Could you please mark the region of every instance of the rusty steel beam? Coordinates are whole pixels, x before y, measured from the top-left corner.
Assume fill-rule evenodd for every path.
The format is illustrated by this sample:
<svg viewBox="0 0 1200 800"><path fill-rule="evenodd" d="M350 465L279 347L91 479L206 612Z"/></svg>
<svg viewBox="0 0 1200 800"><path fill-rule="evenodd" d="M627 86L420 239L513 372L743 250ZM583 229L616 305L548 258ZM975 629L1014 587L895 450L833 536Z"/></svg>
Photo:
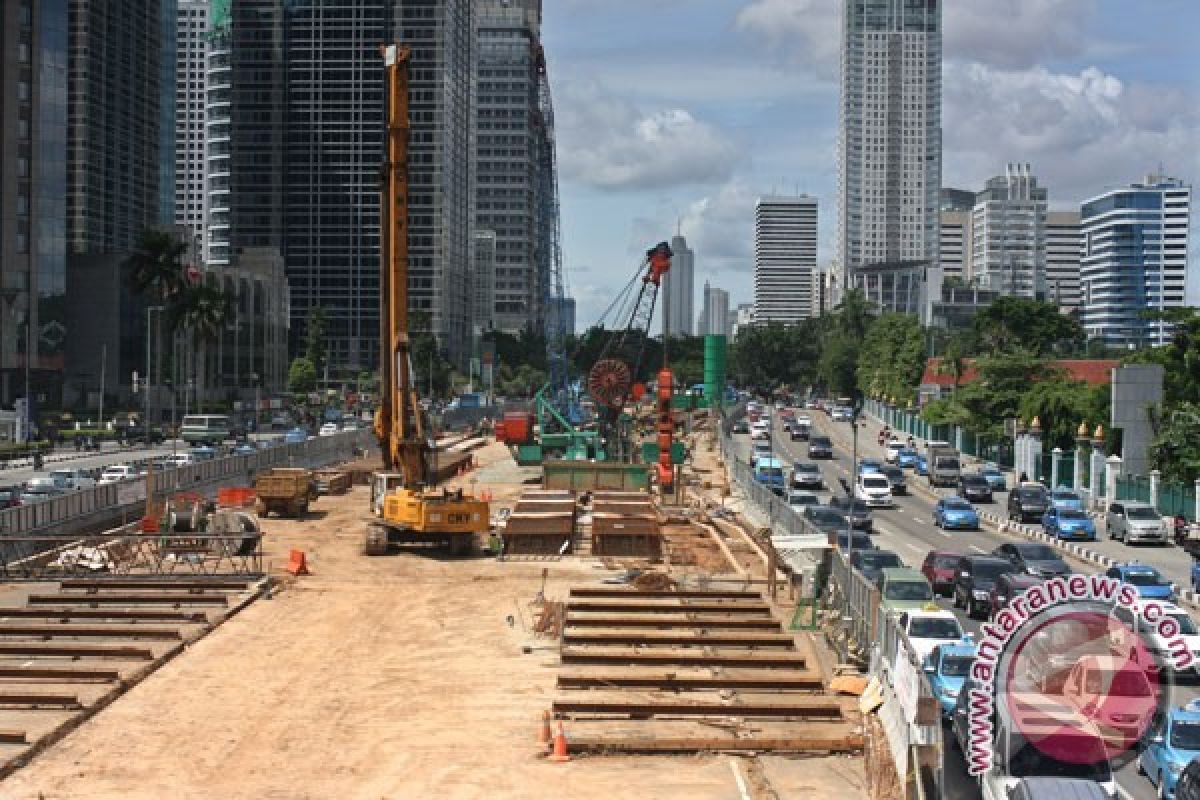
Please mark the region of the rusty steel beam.
<svg viewBox="0 0 1200 800"><path fill-rule="evenodd" d="M26 732L22 731L4 729L0 731L0 743L7 744L27 744Z"/></svg>
<svg viewBox="0 0 1200 800"><path fill-rule="evenodd" d="M696 646L766 647L796 648L793 637L788 634L729 632L719 633L640 631L584 631L567 629L562 636L563 644L624 645L673 645Z"/></svg>
<svg viewBox="0 0 1200 800"><path fill-rule="evenodd" d="M703 615L681 615L670 617L663 615L640 617L625 615L602 615L587 617L572 614L567 617L567 625L571 627L598 627L618 629L625 628L651 628L668 629L672 628L704 630L719 629L748 629L778 632L782 630L781 624L773 618L753 617L722 617Z"/></svg>
<svg viewBox="0 0 1200 800"><path fill-rule="evenodd" d="M557 679L558 689L649 688L667 690L746 689L762 691L812 691L824 689L819 676L795 676L791 675L765 676L680 676L675 673L645 674L640 675L624 673L599 673L595 674L560 674Z"/></svg>
<svg viewBox="0 0 1200 800"><path fill-rule="evenodd" d="M29 595L28 603L35 605L48 604L58 605L139 604L195 604L228 605L228 595L208 595L191 593L169 594L84 594L75 595L62 593L50 595Z"/></svg>
<svg viewBox="0 0 1200 800"><path fill-rule="evenodd" d="M761 592L733 590L642 590L605 587L578 587L570 589L570 597L593 597L643 599L654 598L697 598L742 599L762 601Z"/></svg>
<svg viewBox="0 0 1200 800"><path fill-rule="evenodd" d="M708 613L771 614L771 608L763 602L742 602L738 601L722 602L645 602L598 599L588 599L572 600L568 599L567 604L568 611L640 612L661 613L678 613L685 612Z"/></svg>
<svg viewBox="0 0 1200 800"><path fill-rule="evenodd" d="M65 621L71 619L100 619L146 621L176 621L186 623L205 623L209 621L206 612L151 609L91 609L69 608L0 608L0 620L21 618L34 619L57 619Z"/></svg>
<svg viewBox="0 0 1200 800"><path fill-rule="evenodd" d="M150 589L171 590L212 589L245 591L249 585L247 581L214 578L208 579L182 576L177 579L167 579L159 577L142 579L114 578L84 579L63 579L59 581L60 588L67 589L100 590L107 589Z"/></svg>
<svg viewBox="0 0 1200 800"><path fill-rule="evenodd" d="M46 693L29 693L0 691L0 706L19 706L35 708L53 706L79 710L82 706L77 696L73 695Z"/></svg>
<svg viewBox="0 0 1200 800"><path fill-rule="evenodd" d="M594 752L601 753L659 753L726 752L781 752L800 753L855 752L863 749L864 740L862 735L848 732L841 736L827 734L810 736L796 735L784 738L757 736L738 738L660 738L656 737L596 738L571 736L567 741L569 752L580 753Z"/></svg>
<svg viewBox="0 0 1200 800"><path fill-rule="evenodd" d="M13 679L35 680L40 682L57 683L111 682L120 680L120 670L66 667L5 666L0 666L0 680Z"/></svg>
<svg viewBox="0 0 1200 800"><path fill-rule="evenodd" d="M622 715L638 718L665 716L717 716L747 718L788 718L819 719L825 721L839 721L843 719L843 711L841 705L824 700L811 703L762 703L730 705L719 703L686 703L670 701L648 702L602 702L568 699L555 699L552 704L552 711L555 715L582 714Z"/></svg>
<svg viewBox="0 0 1200 800"><path fill-rule="evenodd" d="M83 638L100 637L168 640L180 640L183 636L178 629L168 628L156 628L134 625L115 625L107 626L60 624L54 625L10 625L0 624L0 636L9 637L31 636L36 637L79 637Z"/></svg>
<svg viewBox="0 0 1200 800"><path fill-rule="evenodd" d="M677 665L682 666L722 666L742 668L779 668L802 669L806 668L806 659L800 654L762 654L749 652L718 654L695 652L649 652L629 650L613 651L599 651L586 648L569 648L563 647L560 658L563 664Z"/></svg>
<svg viewBox="0 0 1200 800"><path fill-rule="evenodd" d="M43 656L61 656L77 658L96 657L124 658L142 660L153 660L153 652L147 648L122 645L98 644L77 644L0 642L0 655Z"/></svg>

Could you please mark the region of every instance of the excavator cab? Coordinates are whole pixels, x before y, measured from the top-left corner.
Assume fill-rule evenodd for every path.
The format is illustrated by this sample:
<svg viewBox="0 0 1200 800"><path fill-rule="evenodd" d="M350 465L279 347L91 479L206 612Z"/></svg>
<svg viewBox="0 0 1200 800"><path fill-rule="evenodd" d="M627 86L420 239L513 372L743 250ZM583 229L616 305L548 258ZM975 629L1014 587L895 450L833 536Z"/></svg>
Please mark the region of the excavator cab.
<svg viewBox="0 0 1200 800"><path fill-rule="evenodd" d="M387 494L405 486L404 476L400 473L394 472L377 472L372 475L371 492L371 511L377 517L382 517L384 513L384 499Z"/></svg>

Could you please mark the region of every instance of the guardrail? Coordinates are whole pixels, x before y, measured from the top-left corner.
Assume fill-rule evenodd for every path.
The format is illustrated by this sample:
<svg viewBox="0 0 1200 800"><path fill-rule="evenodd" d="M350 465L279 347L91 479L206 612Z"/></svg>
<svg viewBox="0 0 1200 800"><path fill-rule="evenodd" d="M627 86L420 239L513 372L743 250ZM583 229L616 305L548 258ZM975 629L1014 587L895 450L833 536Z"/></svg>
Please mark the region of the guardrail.
<svg viewBox="0 0 1200 800"><path fill-rule="evenodd" d="M882 607L879 590L850 565L843 553L834 546L830 555L825 605L839 613L844 631L842 659L854 657L868 666L869 675L880 680L884 701L878 712L906 798L941 798L943 781L943 734L940 718L940 706L914 648L895 617ZM722 455L732 476L750 501L771 519L772 535L821 534L818 530L766 486L755 480L748 464L738 460L731 434L732 425L747 412L744 404L735 407L721 423L719 439Z"/></svg>
<svg viewBox="0 0 1200 800"><path fill-rule="evenodd" d="M265 448L252 454L227 456L180 467L166 469L152 474L150 482L155 496L161 498L180 491L192 490L229 480L250 480L258 471L280 466L314 467L349 458L357 448L367 446L371 438L370 432L360 430ZM62 524L98 514L135 513L145 501L147 481L143 479L73 491L52 499L0 511L0 536L41 535ZM149 459L127 462L137 466L146 463Z"/></svg>

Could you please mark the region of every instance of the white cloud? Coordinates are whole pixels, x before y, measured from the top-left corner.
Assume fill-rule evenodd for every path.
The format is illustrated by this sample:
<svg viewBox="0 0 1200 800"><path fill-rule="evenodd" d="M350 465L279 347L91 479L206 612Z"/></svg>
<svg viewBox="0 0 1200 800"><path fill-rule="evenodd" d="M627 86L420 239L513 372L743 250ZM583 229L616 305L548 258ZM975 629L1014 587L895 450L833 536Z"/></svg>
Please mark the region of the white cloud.
<svg viewBox="0 0 1200 800"><path fill-rule="evenodd" d="M1051 206L1069 206L1112 185L1120 185L1139 178L1162 163L1167 172L1188 179L1200 173L1200 157L1195 145L1200 139L1200 121L1196 98L1183 90L1139 84L1129 85L1093 66L1074 74L1056 73L1040 67L1026 70L1002 70L974 64L946 71L944 87L944 184L972 188L1001 171L1006 161L1030 162L1050 193Z"/></svg>
<svg viewBox="0 0 1200 800"><path fill-rule="evenodd" d="M1088 33L1088 28L1097 15L1097 0L955 0L944 5L943 44L945 58L973 61L1006 68L1025 68L1044 60L1077 57L1100 45ZM844 3L827 0L752 0L737 13L734 26L743 33L760 38L773 48L785 51L795 63L810 68L820 76L837 79L841 41L841 10Z"/></svg>
<svg viewBox="0 0 1200 800"><path fill-rule="evenodd" d="M632 104L604 91L594 84L564 83L557 96L559 154L564 177L607 190L668 188L673 186L719 182L727 179L739 157L737 149L720 131L681 108L667 108L645 113Z"/></svg>

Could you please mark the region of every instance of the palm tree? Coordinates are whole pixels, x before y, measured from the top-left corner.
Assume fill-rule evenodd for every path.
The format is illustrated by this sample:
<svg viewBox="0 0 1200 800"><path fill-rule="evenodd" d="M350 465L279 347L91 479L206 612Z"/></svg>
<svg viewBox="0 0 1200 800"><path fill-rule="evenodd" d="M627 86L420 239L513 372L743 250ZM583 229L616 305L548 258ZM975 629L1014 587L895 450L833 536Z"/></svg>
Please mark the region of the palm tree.
<svg viewBox="0 0 1200 800"><path fill-rule="evenodd" d="M167 309L168 322L174 330L186 329L195 336L198 346L196 376L196 387L197 407L203 395L207 365L206 359L208 346L219 340L225 325L233 314L233 302L231 297L214 284L201 283L183 289L177 302Z"/></svg>
<svg viewBox="0 0 1200 800"><path fill-rule="evenodd" d="M937 367L938 374L952 375L956 391L959 387L962 379L969 365L965 350L960 339L956 337L949 342L943 355Z"/></svg>
<svg viewBox="0 0 1200 800"><path fill-rule="evenodd" d="M165 302L178 292L184 283L182 259L188 247L174 235L165 231L148 228L144 230L134 251L124 262L130 273L130 281L136 294L145 295L153 291L156 300Z"/></svg>

